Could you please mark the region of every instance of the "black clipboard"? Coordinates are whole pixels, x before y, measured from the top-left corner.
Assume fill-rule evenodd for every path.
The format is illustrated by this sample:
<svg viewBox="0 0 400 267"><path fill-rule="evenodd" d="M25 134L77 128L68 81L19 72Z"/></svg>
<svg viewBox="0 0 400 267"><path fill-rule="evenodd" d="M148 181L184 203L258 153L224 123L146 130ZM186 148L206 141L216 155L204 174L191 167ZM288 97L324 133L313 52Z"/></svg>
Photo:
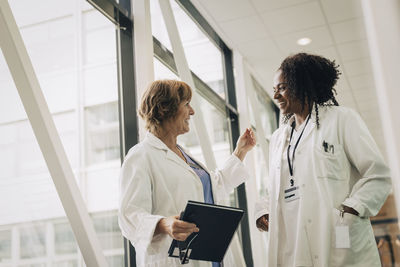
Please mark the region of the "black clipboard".
<svg viewBox="0 0 400 267"><path fill-rule="evenodd" d="M193 233L184 241L173 240L168 252L169 256L179 258L182 264L188 263L190 259L217 262L221 262L222 261L234 234L244 213L242 209L231 207L192 201L188 201L185 210L181 214L180 219L188 222L195 223L200 230L198 233Z"/></svg>

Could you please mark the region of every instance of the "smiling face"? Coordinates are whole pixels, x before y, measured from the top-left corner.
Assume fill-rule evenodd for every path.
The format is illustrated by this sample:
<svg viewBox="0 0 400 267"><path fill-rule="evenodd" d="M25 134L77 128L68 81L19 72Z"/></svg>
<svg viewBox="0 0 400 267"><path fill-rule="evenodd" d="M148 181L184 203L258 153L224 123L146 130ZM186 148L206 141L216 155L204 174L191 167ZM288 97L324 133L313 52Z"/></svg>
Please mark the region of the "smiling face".
<svg viewBox="0 0 400 267"><path fill-rule="evenodd" d="M277 103L279 108L284 115L289 114L295 114L301 111L301 105L300 101L291 94L290 90L287 85L283 79L282 72L281 70L278 70L275 75L274 77L273 86L274 93L273 97L274 99Z"/></svg>
<svg viewBox="0 0 400 267"><path fill-rule="evenodd" d="M183 100L179 105L178 110L175 116L176 117L171 118L170 122L168 126L172 131L176 132L176 135L178 135L186 133L190 130L189 123L190 117L196 113L194 111L190 104L190 100Z"/></svg>

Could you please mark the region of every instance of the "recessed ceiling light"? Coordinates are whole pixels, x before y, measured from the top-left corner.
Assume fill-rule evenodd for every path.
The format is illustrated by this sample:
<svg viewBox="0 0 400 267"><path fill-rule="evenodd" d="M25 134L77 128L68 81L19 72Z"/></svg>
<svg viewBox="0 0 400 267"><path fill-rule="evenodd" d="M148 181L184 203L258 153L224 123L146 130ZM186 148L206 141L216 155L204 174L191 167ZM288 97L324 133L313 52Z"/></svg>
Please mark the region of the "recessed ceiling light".
<svg viewBox="0 0 400 267"><path fill-rule="evenodd" d="M304 37L306 38L301 38L297 40L297 44L303 46L310 44L312 40L310 38Z"/></svg>

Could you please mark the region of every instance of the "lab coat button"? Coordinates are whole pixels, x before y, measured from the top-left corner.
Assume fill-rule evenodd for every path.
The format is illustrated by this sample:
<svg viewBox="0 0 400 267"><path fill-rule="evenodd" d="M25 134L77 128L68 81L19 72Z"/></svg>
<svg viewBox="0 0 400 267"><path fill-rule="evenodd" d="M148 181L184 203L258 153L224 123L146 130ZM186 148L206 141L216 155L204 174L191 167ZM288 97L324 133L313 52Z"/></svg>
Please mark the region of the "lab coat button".
<svg viewBox="0 0 400 267"><path fill-rule="evenodd" d="M317 259L318 259L318 255L314 255L314 258Z"/></svg>
<svg viewBox="0 0 400 267"><path fill-rule="evenodd" d="M308 219L308 223L311 224L312 220L310 219Z"/></svg>

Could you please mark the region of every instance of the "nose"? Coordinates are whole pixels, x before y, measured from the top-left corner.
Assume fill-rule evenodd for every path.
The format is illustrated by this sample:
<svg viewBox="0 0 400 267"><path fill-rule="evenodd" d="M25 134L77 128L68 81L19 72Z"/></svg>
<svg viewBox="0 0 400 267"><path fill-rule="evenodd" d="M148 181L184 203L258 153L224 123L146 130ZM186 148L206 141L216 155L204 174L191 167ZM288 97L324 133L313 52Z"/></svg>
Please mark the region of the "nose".
<svg viewBox="0 0 400 267"><path fill-rule="evenodd" d="M189 113L190 115L194 115L195 113L195 112L191 105L189 105L190 109L189 108Z"/></svg>
<svg viewBox="0 0 400 267"><path fill-rule="evenodd" d="M279 99L281 95L279 91L280 90L274 90L273 93L273 98L275 99Z"/></svg>

